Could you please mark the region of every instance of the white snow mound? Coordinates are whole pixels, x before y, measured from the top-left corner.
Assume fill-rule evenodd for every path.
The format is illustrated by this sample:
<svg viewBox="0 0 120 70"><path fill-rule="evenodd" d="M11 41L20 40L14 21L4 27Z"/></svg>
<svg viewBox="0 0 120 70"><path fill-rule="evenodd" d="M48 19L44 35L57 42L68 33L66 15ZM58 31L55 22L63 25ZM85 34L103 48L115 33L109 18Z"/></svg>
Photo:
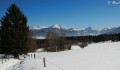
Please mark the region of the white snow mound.
<svg viewBox="0 0 120 70"><path fill-rule="evenodd" d="M72 47L71 45L71 50L81 49L80 46L74 45Z"/></svg>

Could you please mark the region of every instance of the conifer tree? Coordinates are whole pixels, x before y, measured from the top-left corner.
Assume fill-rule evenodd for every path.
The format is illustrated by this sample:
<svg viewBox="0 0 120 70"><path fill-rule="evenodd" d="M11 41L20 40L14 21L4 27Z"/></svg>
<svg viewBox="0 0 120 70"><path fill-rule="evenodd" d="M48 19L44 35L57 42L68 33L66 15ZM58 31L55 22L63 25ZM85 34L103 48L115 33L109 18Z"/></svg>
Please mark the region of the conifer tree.
<svg viewBox="0 0 120 70"><path fill-rule="evenodd" d="M19 54L27 53L28 49L27 44L26 46L28 38L29 27L27 25L27 19L26 17L22 12L19 7L16 6L16 4L12 4L7 10L6 14L2 18L0 21L1 25L1 35L2 45L1 49L3 53L9 53L14 55L14 57L18 57Z"/></svg>

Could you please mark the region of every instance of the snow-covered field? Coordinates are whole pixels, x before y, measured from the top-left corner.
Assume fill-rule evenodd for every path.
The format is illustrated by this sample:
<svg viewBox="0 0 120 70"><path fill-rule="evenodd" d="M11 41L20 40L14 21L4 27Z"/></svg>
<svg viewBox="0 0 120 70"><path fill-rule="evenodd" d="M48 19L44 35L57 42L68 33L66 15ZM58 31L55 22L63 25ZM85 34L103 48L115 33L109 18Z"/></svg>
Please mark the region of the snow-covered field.
<svg viewBox="0 0 120 70"><path fill-rule="evenodd" d="M22 60L18 60L12 59L9 61L3 64L0 63L0 70L120 70L120 42L107 42L103 43L96 43L95 45L95 43L88 45L89 46L83 49L78 48L77 46L72 46L73 50L68 51L56 52L45 52L35 53L36 55L36 59L29 57L25 58L27 59ZM43 58L45 57L46 59L46 67L44 67L43 62Z"/></svg>

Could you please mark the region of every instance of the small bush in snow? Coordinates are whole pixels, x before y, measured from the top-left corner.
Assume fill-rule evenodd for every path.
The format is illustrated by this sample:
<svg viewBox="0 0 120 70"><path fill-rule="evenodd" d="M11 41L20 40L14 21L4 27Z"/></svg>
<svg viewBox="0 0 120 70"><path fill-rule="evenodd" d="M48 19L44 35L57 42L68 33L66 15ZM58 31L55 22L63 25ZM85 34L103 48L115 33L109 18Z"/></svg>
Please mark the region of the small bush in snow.
<svg viewBox="0 0 120 70"><path fill-rule="evenodd" d="M81 48L87 47L88 43L86 42L84 42L79 45Z"/></svg>

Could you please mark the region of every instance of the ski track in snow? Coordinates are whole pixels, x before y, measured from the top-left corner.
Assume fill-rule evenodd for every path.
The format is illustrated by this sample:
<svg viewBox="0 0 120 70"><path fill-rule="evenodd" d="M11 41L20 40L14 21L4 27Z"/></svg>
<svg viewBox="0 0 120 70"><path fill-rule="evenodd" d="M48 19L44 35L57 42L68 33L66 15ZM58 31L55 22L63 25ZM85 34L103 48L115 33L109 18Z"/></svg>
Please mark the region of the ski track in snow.
<svg viewBox="0 0 120 70"><path fill-rule="evenodd" d="M44 67L43 64L43 60L41 58L37 58L35 59L27 57L27 58L21 61L20 61L12 66L12 67L7 68L6 70L64 70L59 68L61 67L56 67L58 66L46 60L47 67Z"/></svg>
<svg viewBox="0 0 120 70"><path fill-rule="evenodd" d="M23 61L18 62L20 63L15 64L12 68L12 70L23 70ZM9 70L9 69L8 68L8 70Z"/></svg>

